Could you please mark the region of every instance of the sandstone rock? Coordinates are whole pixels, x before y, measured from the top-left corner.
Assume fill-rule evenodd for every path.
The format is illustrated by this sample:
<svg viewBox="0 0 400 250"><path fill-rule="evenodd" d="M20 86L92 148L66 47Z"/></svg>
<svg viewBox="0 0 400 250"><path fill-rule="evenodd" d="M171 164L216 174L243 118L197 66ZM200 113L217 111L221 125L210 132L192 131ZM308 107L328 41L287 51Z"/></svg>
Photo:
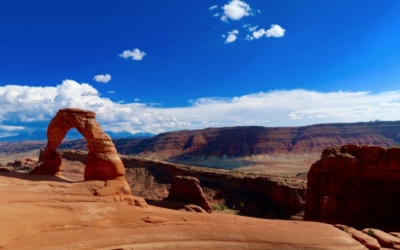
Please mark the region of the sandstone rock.
<svg viewBox="0 0 400 250"><path fill-rule="evenodd" d="M119 155L126 169L125 177L130 185L133 195L143 197L148 200L153 200L157 201L166 199L168 195L168 191L175 176L191 176L196 178L200 181L206 200L213 204L225 204L229 207L239 211L240 215L248 215L254 217L288 219L293 218L297 220L302 219L304 214L306 182L296 179L292 179L286 182L281 178L275 176L264 174L251 174L225 170L200 167L188 167L184 165L130 156ZM76 180L75 176L79 176L79 174L74 172L74 177L71 172L80 169L71 165L71 162L79 162L85 166L87 152L78 150L60 150L59 152L64 160L64 169L62 173L69 178Z"/></svg>
<svg viewBox="0 0 400 250"><path fill-rule="evenodd" d="M124 177L125 169L112 141L108 135L104 133L99 125L95 120L95 113L90 111L69 108L67 109L60 109L48 126L47 134L48 140L47 145L42 157L43 161L41 165L32 170L30 173L40 175L61 175L62 165L62 158L56 150L61 143L66 134L71 128L75 128L83 135L87 142L87 146L89 150L86 161L86 165L84 175L85 180L102 180L106 181L106 186L96 191L94 195L104 196L108 196L119 193L130 194L129 186Z"/></svg>
<svg viewBox="0 0 400 250"><path fill-rule="evenodd" d="M373 250L377 250L381 249L381 247L378 241L374 238L360 231L357 230L352 233L352 237L359 242L364 245L369 249Z"/></svg>
<svg viewBox="0 0 400 250"><path fill-rule="evenodd" d="M400 229L400 200L396 198L400 195L400 148L389 148L387 149L375 146L344 145L344 146L329 147L322 152L321 159L312 165L308 175L307 194L306 202L305 220L320 221L334 224L337 223L351 225L357 228L363 228L370 226L388 231Z"/></svg>
<svg viewBox="0 0 400 250"><path fill-rule="evenodd" d="M267 249L314 250L318 249L329 250L366 250L363 246L348 235L330 225L314 222L257 219L248 217L216 213L208 214L173 211L152 206L145 208L127 205L123 202L115 202L115 197L97 197L92 195L95 190L104 186L105 181L72 182L56 176L41 176L18 173L0 173L0 208L0 249L5 250L23 249L34 250L72 249L76 250L93 249L133 249L137 250L154 249L172 250L177 249L210 249L233 250L252 249L256 250Z"/></svg>
<svg viewBox="0 0 400 250"><path fill-rule="evenodd" d="M339 224L335 224L334 226L348 233L349 234L356 240L371 250L377 250L381 249L381 247L378 241L374 238L369 235L364 233L360 231L355 229L356 228L349 227L345 225Z"/></svg>
<svg viewBox="0 0 400 250"><path fill-rule="evenodd" d="M395 236L400 238L400 233L398 232L390 232L391 235Z"/></svg>
<svg viewBox="0 0 400 250"><path fill-rule="evenodd" d="M198 205L202 208L209 213L213 212L211 206L206 199L203 192L202 188L201 188L199 180L193 177L185 176L176 176L172 181L171 187L169 193L168 200L177 201L182 201Z"/></svg>
<svg viewBox="0 0 400 250"><path fill-rule="evenodd" d="M373 237L377 239L379 241L380 245L384 247L388 247L394 249L400 249L400 238L394 236L383 231L376 229L370 228L366 228L362 230L363 233L368 234Z"/></svg>
<svg viewBox="0 0 400 250"><path fill-rule="evenodd" d="M12 168L8 167L0 167L0 172L13 172Z"/></svg>
<svg viewBox="0 0 400 250"><path fill-rule="evenodd" d="M184 202L171 201L165 200L159 200L157 201L153 201L148 204L150 205L165 208L177 210L194 212L203 213L208 213L201 207L196 205L184 203Z"/></svg>

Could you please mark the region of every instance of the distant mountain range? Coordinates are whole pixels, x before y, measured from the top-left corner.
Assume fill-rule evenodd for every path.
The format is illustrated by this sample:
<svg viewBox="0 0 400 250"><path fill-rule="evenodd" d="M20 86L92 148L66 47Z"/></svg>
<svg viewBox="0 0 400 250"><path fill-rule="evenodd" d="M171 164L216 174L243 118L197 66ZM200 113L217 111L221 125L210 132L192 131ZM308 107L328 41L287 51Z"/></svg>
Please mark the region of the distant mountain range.
<svg viewBox="0 0 400 250"><path fill-rule="evenodd" d="M46 136L47 129L31 129L33 130L21 132L17 135L8 136L0 138L0 142L9 142L32 141L43 141L47 140L47 134ZM141 132L133 134L127 131L111 132L113 131L105 131L111 138L116 139L127 138L125 139L147 138L151 137L155 135L147 132ZM71 129L67 134L65 138L67 140L72 140L83 139L83 136L75 129Z"/></svg>

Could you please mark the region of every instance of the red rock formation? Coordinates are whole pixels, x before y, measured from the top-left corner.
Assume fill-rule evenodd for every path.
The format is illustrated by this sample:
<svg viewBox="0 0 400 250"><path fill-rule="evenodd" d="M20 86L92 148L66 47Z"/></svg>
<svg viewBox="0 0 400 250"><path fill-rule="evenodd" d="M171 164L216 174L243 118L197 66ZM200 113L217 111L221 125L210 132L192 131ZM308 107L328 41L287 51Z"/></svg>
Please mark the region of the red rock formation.
<svg viewBox="0 0 400 250"><path fill-rule="evenodd" d="M220 205L224 204L233 209L240 210L240 214L256 217L290 219L297 215L302 218L302 210L304 212L306 184L304 181L293 178L285 179L270 175L264 174L243 173L238 171L232 171L222 170L200 167L190 167L183 165L166 162L121 155L121 159L126 169L125 177L130 185L133 195L139 196L151 200L162 200L167 198L170 186L175 176L192 176L200 181L206 199L212 204ZM79 161L85 164L87 152L75 150L61 150L60 153L64 159L75 162ZM175 203L174 208L183 208Z"/></svg>
<svg viewBox="0 0 400 250"><path fill-rule="evenodd" d="M95 120L95 113L90 111L75 109L60 109L48 126L47 134L48 140L46 148L43 154L43 163L30 172L31 174L46 175L61 175L62 165L62 157L57 153L57 148L61 143L67 132L72 128L76 128L86 139L89 152L87 156L84 177L87 180L91 179L98 180L102 180L106 181L106 187L95 192L95 195L106 196L121 192L126 194L130 194L130 189L124 178L125 169L112 141L108 135L104 133L99 125Z"/></svg>
<svg viewBox="0 0 400 250"><path fill-rule="evenodd" d="M104 181L71 182L55 176L41 176L18 173L0 173L0 180L0 250L37 250L72 249L76 250L99 249L133 249L138 250L159 249L168 250L183 249L258 250L267 249L314 250L318 249L329 250L367 250L362 245L340 230L330 225L314 222L260 219L234 215L213 213L209 214L174 211L152 206L146 207L128 206L115 201L119 196L97 197L92 195L93 189L103 186Z"/></svg>
<svg viewBox="0 0 400 250"><path fill-rule="evenodd" d="M346 232L351 235L354 239L358 241L369 249L372 250L377 250L381 249L381 247L377 239L374 238L367 233L362 233L364 232L360 231L348 226L339 224L335 224L335 228L336 227Z"/></svg>
<svg viewBox="0 0 400 250"><path fill-rule="evenodd" d="M391 231L396 231L400 229L400 199L397 198L400 194L400 148L389 148L387 149L375 146L366 146L346 145L342 146L330 147L323 151L321 159L312 165L308 175L305 220L320 221L330 223L337 223L351 225L357 228L363 228L370 226Z"/></svg>
<svg viewBox="0 0 400 250"><path fill-rule="evenodd" d="M211 205L209 203L206 199L203 192L202 188L201 188L199 180L193 177L187 176L175 176L172 182L168 198L166 199L173 201L182 201L198 205L210 214L212 211Z"/></svg>
<svg viewBox="0 0 400 250"><path fill-rule="evenodd" d="M400 249L400 238L394 236L383 231L376 229L370 228L366 228L362 230L364 233L368 234L377 239L381 246L386 247L388 247L394 249Z"/></svg>
<svg viewBox="0 0 400 250"><path fill-rule="evenodd" d="M187 130L163 133L151 138L134 140L130 139L121 139L115 140L116 148L121 154L134 155L140 157L181 162L191 160L195 161L200 158L223 157L243 157L261 155L299 154L310 153L319 153L329 146L348 144L372 144L387 147L399 144L398 132L400 128L400 121L394 122L380 122L323 124L300 127L257 127L253 126L243 127L209 128L201 130Z"/></svg>

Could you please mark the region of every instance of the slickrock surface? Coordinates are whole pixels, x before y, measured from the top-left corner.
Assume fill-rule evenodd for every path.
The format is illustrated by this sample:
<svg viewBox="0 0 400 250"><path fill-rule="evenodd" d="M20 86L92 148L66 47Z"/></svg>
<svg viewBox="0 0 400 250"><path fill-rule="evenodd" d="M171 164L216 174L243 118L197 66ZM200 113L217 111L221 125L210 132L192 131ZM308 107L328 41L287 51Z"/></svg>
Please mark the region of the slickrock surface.
<svg viewBox="0 0 400 250"><path fill-rule="evenodd" d="M110 137L102 131L101 127L95 120L96 113L79 109L68 108L66 109L60 109L50 123L47 130L47 145L42 157L43 161L41 165L33 169L30 173L38 175L61 175L62 165L62 158L56 150L70 129L74 128L82 134L86 140L89 152L86 158L86 165L84 175L85 180L106 180L106 185L103 189L98 189L95 194L101 196L107 196L119 193L130 194L130 189L124 177L125 170L122 162Z"/></svg>
<svg viewBox="0 0 400 250"><path fill-rule="evenodd" d="M357 228L373 227L388 231L400 231L400 199L398 199L400 192L400 148L383 148L375 146L368 146L347 145L343 146L330 147L323 151L321 159L312 165L308 174L307 197L306 209L304 220L321 221L334 224L337 223L351 225Z"/></svg>
<svg viewBox="0 0 400 250"><path fill-rule="evenodd" d="M202 188L201 188L199 180L193 177L187 176L175 176L172 181L170 190L167 199L173 201L181 201L186 202L197 205L204 209L206 211L210 213L212 212L211 206L205 197Z"/></svg>
<svg viewBox="0 0 400 250"><path fill-rule="evenodd" d="M350 235L356 240L360 242L361 244L365 245L368 249L373 250L377 250L381 249L381 247L377 239L373 238L372 236L368 235L368 232L366 233L363 232L355 229L354 228L339 224L335 224L335 228L336 227L342 230Z"/></svg>
<svg viewBox="0 0 400 250"><path fill-rule="evenodd" d="M378 241L382 247L386 247L394 249L400 249L400 238L397 237L387 233L381 230L376 229L372 228L366 228L362 230L364 233L369 234L378 240Z"/></svg>
<svg viewBox="0 0 400 250"><path fill-rule="evenodd" d="M94 181L79 183L74 183L56 176L46 176L0 172L0 222L0 249L116 249L254 249L335 250L333 249L360 250L366 248L353 239L346 233L330 225L314 222L281 221L257 219L233 215L194 213L164 209L151 206L146 208L131 205L121 200L119 196L102 197L92 196L95 190L105 185L105 181ZM139 206L141 200L136 198Z"/></svg>

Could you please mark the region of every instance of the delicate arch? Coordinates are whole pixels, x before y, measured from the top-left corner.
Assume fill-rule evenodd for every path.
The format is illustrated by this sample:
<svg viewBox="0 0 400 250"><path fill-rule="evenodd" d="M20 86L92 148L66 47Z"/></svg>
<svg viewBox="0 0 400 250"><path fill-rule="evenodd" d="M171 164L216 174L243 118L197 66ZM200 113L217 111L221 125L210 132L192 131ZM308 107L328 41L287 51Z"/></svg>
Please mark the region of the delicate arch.
<svg viewBox="0 0 400 250"><path fill-rule="evenodd" d="M107 134L103 132L100 126L95 119L96 115L94 112L80 109L67 108L65 109L60 109L50 123L47 130L47 145L43 157L43 163L29 173L34 174L61 175L62 165L62 157L58 154L57 149L69 130L73 127L82 134L86 140L89 152L87 158L84 176L86 180L90 179L103 180L124 179L125 168L122 162L111 139Z"/></svg>

